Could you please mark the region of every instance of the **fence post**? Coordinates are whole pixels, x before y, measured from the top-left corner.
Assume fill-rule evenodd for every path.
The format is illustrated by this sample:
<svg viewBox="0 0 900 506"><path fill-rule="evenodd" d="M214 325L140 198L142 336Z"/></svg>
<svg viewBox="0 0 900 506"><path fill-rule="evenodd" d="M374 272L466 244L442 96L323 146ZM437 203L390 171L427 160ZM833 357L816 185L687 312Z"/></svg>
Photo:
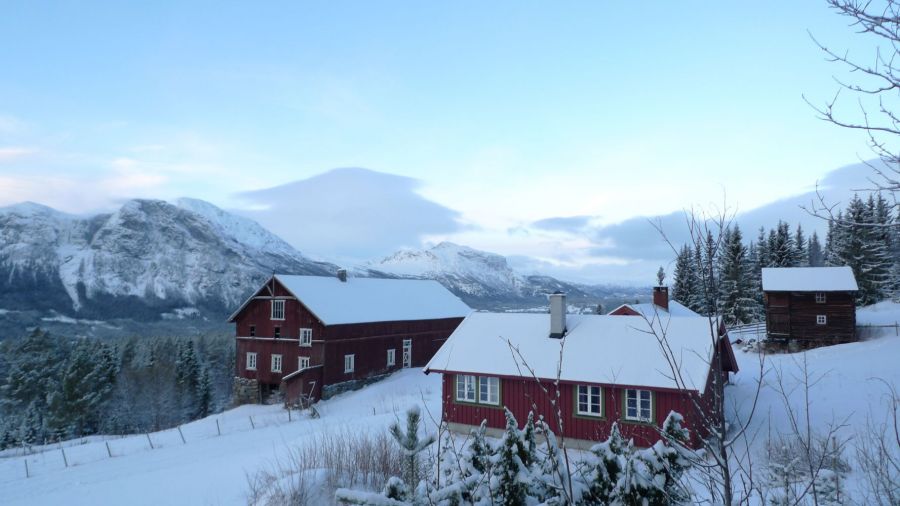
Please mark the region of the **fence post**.
<svg viewBox="0 0 900 506"><path fill-rule="evenodd" d="M219 419L217 417L216 422L218 436L221 436L221 432L219 423Z"/></svg>
<svg viewBox="0 0 900 506"><path fill-rule="evenodd" d="M252 415L248 416L248 417L250 421L252 429L255 429L255 425L252 418Z"/></svg>
<svg viewBox="0 0 900 506"><path fill-rule="evenodd" d="M63 447L60 447L60 449L64 462L66 468L69 467L67 460L67 458Z"/></svg>
<svg viewBox="0 0 900 506"><path fill-rule="evenodd" d="M110 458L112 458L111 450L108 441L105 441L105 445L107 450L108 456Z"/></svg>
<svg viewBox="0 0 900 506"><path fill-rule="evenodd" d="M27 460L27 456L24 460L26 478L30 478L30 474Z"/></svg>
<svg viewBox="0 0 900 506"><path fill-rule="evenodd" d="M184 437L183 433L181 429L181 426L178 426L177 428L183 443L184 444L186 444L186 441Z"/></svg>
<svg viewBox="0 0 900 506"><path fill-rule="evenodd" d="M149 433L145 433L146 437L151 448L151 449L155 449L155 448L150 437Z"/></svg>
<svg viewBox="0 0 900 506"><path fill-rule="evenodd" d="M292 420L291 413L291 410L289 406L287 407L289 422L293 421Z"/></svg>

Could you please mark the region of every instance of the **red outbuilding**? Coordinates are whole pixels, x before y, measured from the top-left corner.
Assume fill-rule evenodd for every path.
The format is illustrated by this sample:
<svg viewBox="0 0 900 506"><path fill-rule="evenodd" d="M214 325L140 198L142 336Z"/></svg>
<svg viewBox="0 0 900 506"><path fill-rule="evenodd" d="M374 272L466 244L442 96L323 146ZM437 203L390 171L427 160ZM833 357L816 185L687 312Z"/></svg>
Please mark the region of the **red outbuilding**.
<svg viewBox="0 0 900 506"><path fill-rule="evenodd" d="M342 269L337 277L274 275L240 306L228 320L236 324L235 395L237 402L256 402L281 388L287 402L309 401L329 396L340 385L367 380L400 368L422 366L428 361L472 309L436 281L426 280L358 278L348 277Z"/></svg>
<svg viewBox="0 0 900 506"><path fill-rule="evenodd" d="M423 370L442 373L443 418L452 430L466 432L486 419L489 433L498 435L505 425L504 408L508 409L521 421L532 411L543 418L556 433L564 435L568 445L586 447L609 436L613 422L617 422L623 434L645 447L660 439L657 431L671 410L682 414L695 446L707 433L721 411L724 388L729 372L737 372L737 365L724 328L704 317L631 318L607 315L565 315L565 295L553 294L550 314L502 313L473 313L460 325Z"/></svg>

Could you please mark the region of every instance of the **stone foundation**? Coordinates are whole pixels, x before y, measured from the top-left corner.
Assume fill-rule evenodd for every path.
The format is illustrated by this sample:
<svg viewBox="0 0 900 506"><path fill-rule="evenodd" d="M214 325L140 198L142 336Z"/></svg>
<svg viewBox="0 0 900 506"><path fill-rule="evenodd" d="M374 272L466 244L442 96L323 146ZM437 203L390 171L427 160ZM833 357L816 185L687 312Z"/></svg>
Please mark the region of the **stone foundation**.
<svg viewBox="0 0 900 506"><path fill-rule="evenodd" d="M244 404L254 404L259 402L260 393L258 380L239 377L234 377L233 386L233 405L238 406Z"/></svg>

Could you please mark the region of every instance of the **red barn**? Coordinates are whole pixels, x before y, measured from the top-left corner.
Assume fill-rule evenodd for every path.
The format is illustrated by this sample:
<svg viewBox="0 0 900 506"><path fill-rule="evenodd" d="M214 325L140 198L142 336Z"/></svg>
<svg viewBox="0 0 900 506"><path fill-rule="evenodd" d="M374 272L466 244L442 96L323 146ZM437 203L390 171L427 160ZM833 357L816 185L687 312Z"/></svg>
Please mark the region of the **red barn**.
<svg viewBox="0 0 900 506"><path fill-rule="evenodd" d="M443 418L453 430L464 432L486 420L491 434L498 435L505 425L504 406L522 422L530 411L543 416L553 430L564 435L570 446L586 447L608 436L613 422L618 422L623 434L642 447L659 440L657 431L671 410L682 414L695 444L708 433L703 418L716 420L717 405L729 372L737 372L737 366L726 334L717 332L715 337L710 335L710 320L704 317L661 318L651 327L647 320L606 315L565 315L565 295L555 294L551 296L551 314L497 313L473 313L460 325L425 368L425 372L442 372ZM665 337L681 378L675 382L671 366L652 330ZM561 413L562 429L557 420L557 410ZM554 383L559 376L559 395Z"/></svg>
<svg viewBox="0 0 900 506"><path fill-rule="evenodd" d="M472 309L436 281L399 279L348 278L344 270L335 277L275 275L246 300L228 320L236 324L235 397L238 402L255 402L280 388L284 392L286 401L313 400L329 396L336 385L365 380L405 367L420 367L426 363Z"/></svg>

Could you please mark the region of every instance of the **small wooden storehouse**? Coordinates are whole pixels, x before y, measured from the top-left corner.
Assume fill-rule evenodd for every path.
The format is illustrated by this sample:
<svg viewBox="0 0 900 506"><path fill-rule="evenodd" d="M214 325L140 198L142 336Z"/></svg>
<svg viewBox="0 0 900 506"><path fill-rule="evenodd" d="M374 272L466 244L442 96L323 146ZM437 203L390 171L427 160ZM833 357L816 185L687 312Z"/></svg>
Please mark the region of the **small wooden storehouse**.
<svg viewBox="0 0 900 506"><path fill-rule="evenodd" d="M762 268L762 288L764 295L767 339L802 348L856 341L856 315L855 298L858 287L851 267L800 267L796 268Z"/></svg>
<svg viewBox="0 0 900 506"><path fill-rule="evenodd" d="M235 396L237 402L254 402L279 389L284 393L286 402L311 401L328 396L335 385L357 381L364 381L400 368L420 367L426 363L472 309L434 280L353 278L340 270L337 277L274 275L240 306L229 319L236 329Z"/></svg>

